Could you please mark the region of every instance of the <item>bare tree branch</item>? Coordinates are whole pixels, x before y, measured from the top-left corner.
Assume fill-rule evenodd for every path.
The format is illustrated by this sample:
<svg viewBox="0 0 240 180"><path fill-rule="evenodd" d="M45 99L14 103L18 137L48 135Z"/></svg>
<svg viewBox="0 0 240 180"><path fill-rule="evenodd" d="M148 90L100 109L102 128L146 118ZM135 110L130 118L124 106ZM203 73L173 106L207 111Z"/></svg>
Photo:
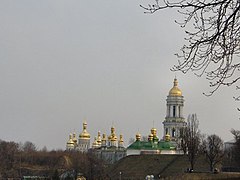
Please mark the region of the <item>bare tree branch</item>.
<svg viewBox="0 0 240 180"><path fill-rule="evenodd" d="M183 29L191 29L191 31L185 30L187 37L185 38L186 44L181 48L181 52L177 54L179 61L171 70L174 71L180 71L184 73L191 71L198 77L205 76L208 81L209 81L211 89L209 93L205 93L205 95L210 96L222 86L230 86L238 82L240 78L239 74L240 68L239 56L240 52L240 0L159 0L155 0L153 3L146 6L140 5L146 13L154 13L157 11L165 9L176 9L183 17L183 22L177 22Z"/></svg>

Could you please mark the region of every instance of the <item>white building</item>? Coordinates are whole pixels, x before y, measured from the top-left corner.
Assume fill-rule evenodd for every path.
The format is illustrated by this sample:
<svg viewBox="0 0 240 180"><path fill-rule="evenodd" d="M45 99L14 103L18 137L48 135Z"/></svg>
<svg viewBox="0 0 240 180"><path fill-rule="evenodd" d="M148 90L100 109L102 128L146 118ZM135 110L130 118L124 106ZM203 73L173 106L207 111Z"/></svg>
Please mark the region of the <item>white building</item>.
<svg viewBox="0 0 240 180"><path fill-rule="evenodd" d="M166 100L167 102L166 116L164 121L163 122L164 130L163 139L168 133L171 137L171 141L177 141L178 138L180 134L180 129L185 126L186 126L187 122L186 124L183 114L184 101L184 97L182 96L182 92L178 87L178 82L176 78L174 80L173 86L170 90Z"/></svg>
<svg viewBox="0 0 240 180"><path fill-rule="evenodd" d="M69 140L67 141L66 150L77 150L83 152L87 152L90 147L90 135L87 131L87 125L86 120L83 124L83 129L81 133L79 134L79 138L78 141L76 135L75 131L72 136L72 134L69 135Z"/></svg>

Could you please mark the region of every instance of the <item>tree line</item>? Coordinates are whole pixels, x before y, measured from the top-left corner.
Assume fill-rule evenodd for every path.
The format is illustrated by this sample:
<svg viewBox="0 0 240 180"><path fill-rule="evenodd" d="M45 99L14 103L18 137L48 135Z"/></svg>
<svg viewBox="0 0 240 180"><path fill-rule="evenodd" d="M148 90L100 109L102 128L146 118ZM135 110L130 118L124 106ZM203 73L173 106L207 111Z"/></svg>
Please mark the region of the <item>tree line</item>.
<svg viewBox="0 0 240 180"><path fill-rule="evenodd" d="M209 165L209 171L213 171L217 168L221 167L224 163L229 166L236 166L240 167L240 154L239 156L240 148L240 131L232 129L231 132L233 134L235 141L234 145L228 149L224 148L224 143L222 139L218 135L214 134L206 136L200 132L199 125L199 121L196 114L192 114L188 116L187 122L187 126L182 128L180 131L180 138L179 147L188 157L190 165L190 170L193 170L196 161L199 156L204 155Z"/></svg>
<svg viewBox="0 0 240 180"><path fill-rule="evenodd" d="M105 167L105 163L101 160L97 159L93 154L89 153L84 153L72 151L54 150L48 151L46 147L40 150L37 150L36 146L31 142L28 141L23 144L21 143L9 142L0 140L0 178L20 178L24 176L40 176L53 179L58 179L63 174L67 172L74 172L73 175L77 176L78 172L88 179L102 179L106 176Z"/></svg>

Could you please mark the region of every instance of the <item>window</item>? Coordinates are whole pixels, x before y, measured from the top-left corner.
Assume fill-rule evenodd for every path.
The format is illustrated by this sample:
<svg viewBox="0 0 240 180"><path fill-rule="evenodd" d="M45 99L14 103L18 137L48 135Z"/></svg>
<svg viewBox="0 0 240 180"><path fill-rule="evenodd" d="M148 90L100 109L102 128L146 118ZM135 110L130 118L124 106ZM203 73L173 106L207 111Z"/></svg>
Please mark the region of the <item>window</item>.
<svg viewBox="0 0 240 180"><path fill-rule="evenodd" d="M181 117L181 107L179 105L179 117Z"/></svg>
<svg viewBox="0 0 240 180"><path fill-rule="evenodd" d="M175 129L173 129L172 132L172 137L175 137L176 133Z"/></svg>
<svg viewBox="0 0 240 180"><path fill-rule="evenodd" d="M173 106L173 117L176 117L176 106Z"/></svg>

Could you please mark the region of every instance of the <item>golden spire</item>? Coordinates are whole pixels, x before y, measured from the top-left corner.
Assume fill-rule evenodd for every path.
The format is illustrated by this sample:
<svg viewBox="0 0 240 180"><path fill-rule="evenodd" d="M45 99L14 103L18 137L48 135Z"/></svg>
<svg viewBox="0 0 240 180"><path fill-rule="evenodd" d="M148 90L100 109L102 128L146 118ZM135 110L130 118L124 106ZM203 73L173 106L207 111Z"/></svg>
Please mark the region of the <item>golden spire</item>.
<svg viewBox="0 0 240 180"><path fill-rule="evenodd" d="M182 96L182 92L181 91L178 87L178 82L176 78L175 76L174 80L173 84L174 84L172 89L171 87L171 90L169 92L169 96Z"/></svg>
<svg viewBox="0 0 240 180"><path fill-rule="evenodd" d="M85 120L83 123L83 130L81 134L80 132L79 138L84 139L90 139L90 135L87 131L87 124Z"/></svg>

